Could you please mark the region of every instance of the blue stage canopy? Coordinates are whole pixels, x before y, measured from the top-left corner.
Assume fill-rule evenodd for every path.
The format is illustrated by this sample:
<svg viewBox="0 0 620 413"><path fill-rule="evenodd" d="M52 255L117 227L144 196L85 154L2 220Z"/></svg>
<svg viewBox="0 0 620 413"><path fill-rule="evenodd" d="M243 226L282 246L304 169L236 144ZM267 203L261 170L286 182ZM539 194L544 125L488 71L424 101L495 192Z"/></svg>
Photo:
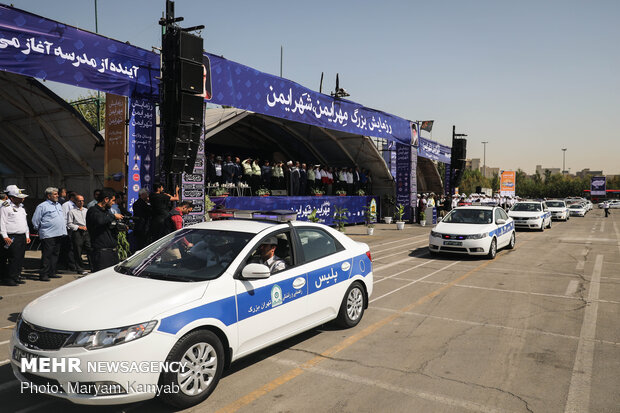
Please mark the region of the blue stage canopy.
<svg viewBox="0 0 620 413"><path fill-rule="evenodd" d="M207 83L208 98L213 103L230 106L262 114L297 122L359 135L383 138L410 146L412 140L411 121L352 102L313 91L292 81L268 74L218 56L206 53L203 59L208 72Z"/></svg>

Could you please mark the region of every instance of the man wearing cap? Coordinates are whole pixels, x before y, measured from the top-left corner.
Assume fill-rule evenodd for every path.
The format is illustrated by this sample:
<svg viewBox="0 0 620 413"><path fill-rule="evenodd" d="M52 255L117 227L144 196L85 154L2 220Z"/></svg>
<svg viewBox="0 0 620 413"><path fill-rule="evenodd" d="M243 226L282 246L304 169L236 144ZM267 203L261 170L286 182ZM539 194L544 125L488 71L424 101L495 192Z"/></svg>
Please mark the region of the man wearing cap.
<svg viewBox="0 0 620 413"><path fill-rule="evenodd" d="M0 233L3 239L8 261L6 270L3 274L3 281L5 285L14 286L25 283L20 278L24 259L26 244L30 244L29 232L29 228L27 223L26 212L23 206L23 199L27 197L16 185L9 185L5 191L9 197L10 201L3 203L0 209Z"/></svg>
<svg viewBox="0 0 620 413"><path fill-rule="evenodd" d="M276 237L269 237L262 242L258 249L261 256L259 263L267 266L272 274L283 270L286 268L286 264L284 260L275 255L275 250L278 244L278 241Z"/></svg>
<svg viewBox="0 0 620 413"><path fill-rule="evenodd" d="M60 248L63 238L67 236L66 220L62 210L62 205L58 202L59 196L58 188L52 187L47 187L45 191L47 200L38 205L33 215L32 222L35 229L39 231L39 236L42 247L42 265L40 275L40 281L50 281L50 278L61 278L56 272Z"/></svg>

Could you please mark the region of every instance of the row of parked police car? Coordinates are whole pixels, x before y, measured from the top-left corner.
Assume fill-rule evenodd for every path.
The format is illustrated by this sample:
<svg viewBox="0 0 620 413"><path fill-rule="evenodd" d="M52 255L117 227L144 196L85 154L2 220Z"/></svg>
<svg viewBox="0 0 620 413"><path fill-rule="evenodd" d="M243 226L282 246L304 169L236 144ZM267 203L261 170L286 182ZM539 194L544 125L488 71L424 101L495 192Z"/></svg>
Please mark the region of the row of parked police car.
<svg viewBox="0 0 620 413"><path fill-rule="evenodd" d="M429 237L429 251L432 256L440 252L486 256L491 259L495 258L498 249L506 247L511 250L516 245L516 228L531 229L542 231L552 228L552 220L568 221L572 215L584 217L592 208L592 202L582 198L569 198L565 199L537 200L525 200L517 202L507 211L496 205L475 204L458 207L449 212L432 230Z"/></svg>

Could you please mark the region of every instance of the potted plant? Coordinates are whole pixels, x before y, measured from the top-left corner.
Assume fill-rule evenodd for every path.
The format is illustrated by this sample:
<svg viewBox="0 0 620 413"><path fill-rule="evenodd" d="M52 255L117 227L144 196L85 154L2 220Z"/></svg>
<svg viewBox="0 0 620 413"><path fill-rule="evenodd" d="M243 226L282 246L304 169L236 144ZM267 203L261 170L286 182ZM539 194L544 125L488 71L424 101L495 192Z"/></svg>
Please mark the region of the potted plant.
<svg viewBox="0 0 620 413"><path fill-rule="evenodd" d="M210 211L217 205L212 201L211 201L208 195L205 195L204 211L204 215L205 221L210 221L211 219L209 215L209 211Z"/></svg>
<svg viewBox="0 0 620 413"><path fill-rule="evenodd" d="M398 230L403 230L405 222L401 220L404 215L405 209L404 205L400 204L398 204L395 211L396 225Z"/></svg>
<svg viewBox="0 0 620 413"><path fill-rule="evenodd" d="M336 193L338 196L346 196L347 194L348 193L344 190L337 190Z"/></svg>
<svg viewBox="0 0 620 413"><path fill-rule="evenodd" d="M325 193L324 192L322 189L318 188L313 188L312 190L312 194L315 196L321 196Z"/></svg>
<svg viewBox="0 0 620 413"><path fill-rule="evenodd" d="M215 188L213 192L213 195L217 197L218 196L224 197L228 196L228 192L227 188L223 187L217 187L219 188Z"/></svg>
<svg viewBox="0 0 620 413"><path fill-rule="evenodd" d="M336 224L338 231L343 232L345 232L345 224L348 220L348 215L347 217L348 210L349 209L345 208L334 207L334 216L333 220Z"/></svg>
<svg viewBox="0 0 620 413"><path fill-rule="evenodd" d="M308 216L308 221L317 223L321 221L320 218L317 217L317 209L315 208L314 207L312 211Z"/></svg>
<svg viewBox="0 0 620 413"><path fill-rule="evenodd" d="M260 188L256 190L256 195L258 196L265 197L270 195L270 190L265 188L261 188L263 187Z"/></svg>
<svg viewBox="0 0 620 413"><path fill-rule="evenodd" d="M367 235L372 235L374 234L374 230L375 224L373 220L372 212L369 205L363 207L364 211L365 223L365 225L367 229Z"/></svg>
<svg viewBox="0 0 620 413"><path fill-rule="evenodd" d="M386 224L390 224L392 221L392 212L393 208L395 205L395 200L394 196L388 195L384 195L383 200L383 202L386 208L386 213L384 217L384 220Z"/></svg>
<svg viewBox="0 0 620 413"><path fill-rule="evenodd" d="M421 226L425 226L426 224L426 215L424 211L421 211L420 214L420 224Z"/></svg>
<svg viewBox="0 0 620 413"><path fill-rule="evenodd" d="M362 189L358 189L357 191L357 195L360 196L365 196L366 194L364 190Z"/></svg>

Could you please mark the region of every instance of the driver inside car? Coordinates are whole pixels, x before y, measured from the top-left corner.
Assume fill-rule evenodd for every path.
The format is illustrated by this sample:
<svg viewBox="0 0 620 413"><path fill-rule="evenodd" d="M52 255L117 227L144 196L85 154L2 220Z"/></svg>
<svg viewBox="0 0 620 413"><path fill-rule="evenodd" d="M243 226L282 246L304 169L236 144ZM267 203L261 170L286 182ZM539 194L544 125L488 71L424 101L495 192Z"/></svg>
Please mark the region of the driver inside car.
<svg viewBox="0 0 620 413"><path fill-rule="evenodd" d="M278 244L278 239L275 237L268 237L258 247L257 251L260 255L257 260L253 261L265 265L269 268L271 274L284 270L286 267L285 261L276 255L275 256L275 251Z"/></svg>

